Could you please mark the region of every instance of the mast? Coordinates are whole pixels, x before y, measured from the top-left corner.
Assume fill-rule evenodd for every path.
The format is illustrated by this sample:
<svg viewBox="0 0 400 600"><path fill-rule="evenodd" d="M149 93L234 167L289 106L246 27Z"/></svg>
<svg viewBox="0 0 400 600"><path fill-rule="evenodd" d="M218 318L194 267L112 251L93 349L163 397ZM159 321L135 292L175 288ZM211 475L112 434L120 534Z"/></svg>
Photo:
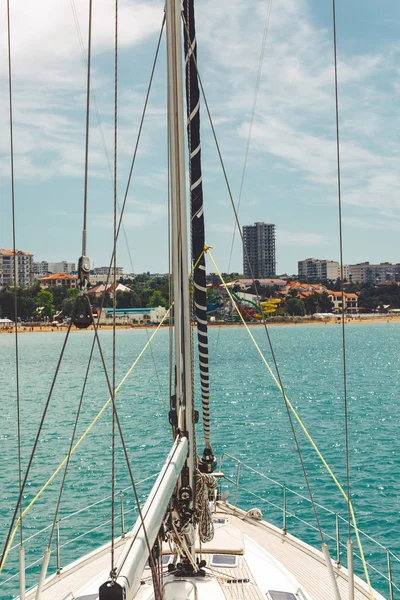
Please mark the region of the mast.
<svg viewBox="0 0 400 600"><path fill-rule="evenodd" d="M189 269L188 255L185 169L184 108L182 65L181 0L166 0L168 87L168 128L170 165L172 228L172 271L174 299L176 381L177 428L183 435L188 437L189 445L188 458L179 483L181 489L190 487L191 500L189 502L189 508L193 507L194 485L195 453L194 435L191 330L190 306L188 277Z"/></svg>
<svg viewBox="0 0 400 600"><path fill-rule="evenodd" d="M111 578L100 587L99 600L131 600L137 590L149 549L154 545L177 482L177 497L180 508L181 534L185 539L189 552L194 556L193 513L195 488L194 483L194 473L197 459L195 448L192 366L191 328L189 289L189 273L186 202L183 84L182 70L181 1L177 0L166 0L167 47L169 166L170 170L172 225L172 272L174 300L176 383L175 388L177 421L174 430L176 434L175 442L164 468L165 472L161 473L142 512L143 523L138 519L134 529L127 537L127 541L116 566L116 577Z"/></svg>

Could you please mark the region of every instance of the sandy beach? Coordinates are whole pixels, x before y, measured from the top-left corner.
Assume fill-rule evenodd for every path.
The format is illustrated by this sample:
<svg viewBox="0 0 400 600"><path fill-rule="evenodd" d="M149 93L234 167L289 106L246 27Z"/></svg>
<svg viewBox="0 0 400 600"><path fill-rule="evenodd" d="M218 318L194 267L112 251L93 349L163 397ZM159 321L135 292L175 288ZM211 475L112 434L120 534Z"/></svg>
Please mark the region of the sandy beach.
<svg viewBox="0 0 400 600"><path fill-rule="evenodd" d="M304 319L279 321L271 320L267 320L267 327L284 326L291 326L312 325L321 326L329 324L341 324L341 316L335 318L323 319ZM367 323L400 323L400 316L386 315L374 316L367 316L348 318L346 316L345 325L359 325ZM41 332L45 333L67 331L67 325L62 325L58 327L53 325L42 325L40 326L19 326L17 330L20 333L24 333ZM155 329L158 325L145 325L117 324L117 329ZM208 327L228 327L243 326L241 322L235 323L230 323L210 322ZM10 334L15 333L15 327L5 327L0 329L0 334ZM112 330L112 325L100 325L98 330ZM263 326L262 322L260 323L246 323L250 327L256 327ZM70 332L80 332L85 330L72 327ZM93 325L87 329L93 331ZM168 324L162 326L168 328Z"/></svg>

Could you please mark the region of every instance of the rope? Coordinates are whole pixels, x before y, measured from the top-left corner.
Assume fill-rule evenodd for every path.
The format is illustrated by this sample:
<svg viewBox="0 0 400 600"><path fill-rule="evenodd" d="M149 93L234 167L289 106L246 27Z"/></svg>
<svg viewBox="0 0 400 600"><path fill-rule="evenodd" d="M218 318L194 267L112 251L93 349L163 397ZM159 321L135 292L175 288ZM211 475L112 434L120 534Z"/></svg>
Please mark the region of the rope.
<svg viewBox="0 0 400 600"><path fill-rule="evenodd" d="M47 488L52 482L69 459L73 455L112 401L111 395L99 412L86 429L67 456L63 460L51 476L24 510L22 513L23 518L25 516ZM130 368L120 382L115 391L117 393L120 389L145 352L154 337L159 330L163 323L170 313L171 307L166 313L158 326ZM20 520L18 519L13 530L12 535L7 538L2 560L0 564L0 573L3 568L11 546L20 523ZM10 532L14 523L14 519L10 528Z"/></svg>
<svg viewBox="0 0 400 600"><path fill-rule="evenodd" d="M90 0L89 7L89 12L88 49L87 72L87 93L86 116L86 130L85 153L85 171L84 194L83 227L82 244L82 254L86 255L86 233L87 211L87 198L88 176L88 157L89 135L90 99L90 72L91 50L92 13L92 0ZM75 436L80 414L90 366L94 348L94 343L91 349L88 365L86 372L82 391L76 415L66 463L60 488L53 521L51 528L48 545L50 551L51 544L55 529L63 492L67 475L71 450Z"/></svg>
<svg viewBox="0 0 400 600"><path fill-rule="evenodd" d="M340 261L341 287L341 298L342 302L341 321L342 339L343 373L344 403L345 433L346 461L347 496L348 500L348 539L351 540L350 515L350 476L349 453L348 405L347 392L346 350L345 327L345 319L344 306L345 298L343 280L344 280L343 259L343 242L342 219L341 182L340 153L339 120L338 80L337 57L336 22L336 13L335 0L333 0L332 8L333 12L334 59L335 104L336 145L337 159L337 177L338 199L339 237Z"/></svg>
<svg viewBox="0 0 400 600"><path fill-rule="evenodd" d="M250 271L262 317L262 321L267 338L273 360L279 382L279 388L284 398L285 396L284 388L274 349L265 318L264 312L261 308L261 302L253 271L246 246L244 243L243 234L241 230L239 220L227 174L225 166L220 149L209 107L195 57L193 56L194 65L195 65L202 94L207 112L221 166L235 218L242 241L243 248ZM316 520L318 524L321 538L323 542L323 536L315 506L312 498L312 494L304 464L290 412L286 406L288 417L296 445L300 463L314 509ZM184 20L185 28L188 29Z"/></svg>
<svg viewBox="0 0 400 600"><path fill-rule="evenodd" d="M113 184L113 174L105 140L104 132L100 115L97 103L95 91L91 88L91 95L92 105L94 106L102 144L106 159L111 181ZM87 67L87 61L81 32L77 13L74 0L70 0L71 7L77 32L79 42L81 47L83 62ZM122 228L125 240L126 248L128 255L132 274L134 271L133 262L124 223L122 221ZM118 204L119 211L121 211L119 203Z"/></svg>
<svg viewBox="0 0 400 600"><path fill-rule="evenodd" d="M196 468L196 501L195 505L196 513L195 517L198 524L198 534L201 543L206 543L212 540L214 536L214 528L208 496L208 490L214 490L218 487L218 483L215 477L211 475L202 473Z"/></svg>
<svg viewBox="0 0 400 600"><path fill-rule="evenodd" d="M23 494L34 456L39 440L54 388L70 332L72 324L72 321L69 326L65 337L52 382L48 396L38 429L25 474L20 490L17 502L10 525L3 550L2 557L0 563L0 573L4 565L5 560L19 525L21 517L18 518L13 533L11 534L15 521L16 515L20 506ZM26 514L28 507L22 512L22 518Z"/></svg>
<svg viewBox="0 0 400 600"><path fill-rule="evenodd" d="M115 391L111 386L105 361L98 333L98 327L94 324L95 335L104 371L106 378L111 400L112 400L112 407L122 446L133 491L144 534L149 556L150 564L152 561L151 549L145 525L141 506L132 470L122 429L115 402L114 398L115 396ZM115 581L117 577L117 572L111 569L110 577Z"/></svg>
<svg viewBox="0 0 400 600"><path fill-rule="evenodd" d="M62 481L60 487L59 494L54 516L48 543L48 548L50 549L53 536L56 525L63 492L65 485L70 459L73 452L72 451L82 407L84 395L88 378L94 347L95 339L92 345L81 394L77 410L72 434L70 442L68 454L66 460Z"/></svg>
<svg viewBox="0 0 400 600"><path fill-rule="evenodd" d="M86 244L87 211L88 174L88 162L89 140L90 105L90 84L91 62L91 45L92 23L92 0L89 0L89 12L88 35L88 48L87 71L87 87L86 110L86 123L85 146L85 160L84 183L84 198L83 221L82 244L82 256L86 256L87 249Z"/></svg>
<svg viewBox="0 0 400 600"><path fill-rule="evenodd" d="M114 242L113 251L113 313L112 346L112 401L113 405L112 418L112 441L111 464L111 493L112 497L111 502L111 565L110 576L114 577L115 561L115 548L114 544L115 530L115 418L116 414L115 397L116 375L116 283L117 251L117 162L118 140L118 0L115 0L115 41L114 64L115 71L114 76L114 175L113 180L114 184L113 211L113 238Z"/></svg>
<svg viewBox="0 0 400 600"><path fill-rule="evenodd" d="M149 347L153 364L157 381L158 387L159 396L163 403L166 405L166 401L165 397L163 394L163 392L160 377L157 367L157 363L156 362L152 344L150 343ZM145 330L147 338L148 340L149 338L149 330L146 325Z"/></svg>
<svg viewBox="0 0 400 600"><path fill-rule="evenodd" d="M296 419L308 440L317 454L319 458L341 493L344 498L350 505L351 516L361 557L361 559L371 598L373 600L374 598L367 567L357 525L354 510L351 501L349 501L346 493L331 469L309 433L299 415L283 391L277 378L271 368L250 330L243 318L232 295L223 278L209 250L208 254L225 289L231 301L238 313L255 347L277 387L282 394L286 404Z"/></svg>
<svg viewBox="0 0 400 600"><path fill-rule="evenodd" d="M21 430L20 407L19 367L18 325L17 277L17 260L16 237L15 195L14 158L13 117L12 88L11 46L10 2L7 0L7 25L8 47L8 72L9 94L10 143L11 182L12 216L13 261L14 267L14 319L15 341L15 358L16 380L17 427L18 468L18 476L19 488L21 491L22 483L21 452ZM21 518L20 541L21 548L23 543L22 516ZM20 505L20 517L22 513L22 499Z"/></svg>
<svg viewBox="0 0 400 600"><path fill-rule="evenodd" d="M269 0L261 47L256 83L251 114L249 129L246 147L241 180L237 205L237 212L239 212L243 189L248 158L256 109L260 84L267 39L269 28L270 19L272 7L272 0ZM234 226L227 272L230 273L230 268L237 226L236 220Z"/></svg>
<svg viewBox="0 0 400 600"><path fill-rule="evenodd" d="M173 520L171 520L171 524L174 531L176 537L175 542L176 546L183 552L188 560L191 564L193 568L195 573L199 571L198 566L195 562L191 554L183 537L181 537L179 533Z"/></svg>
<svg viewBox="0 0 400 600"><path fill-rule="evenodd" d="M119 233L122 225L122 221L127 199L134 166L136 161L136 157L143 127L144 121L153 80L163 32L165 24L165 15L164 15L155 55L153 62L149 83L147 90L137 137L131 164L128 180L125 191L123 203L121 208L116 237L118 242ZM99 324L101 312L103 307L110 277L111 270L113 262L114 253L113 251L108 269L104 292L102 295L100 308L97 323Z"/></svg>

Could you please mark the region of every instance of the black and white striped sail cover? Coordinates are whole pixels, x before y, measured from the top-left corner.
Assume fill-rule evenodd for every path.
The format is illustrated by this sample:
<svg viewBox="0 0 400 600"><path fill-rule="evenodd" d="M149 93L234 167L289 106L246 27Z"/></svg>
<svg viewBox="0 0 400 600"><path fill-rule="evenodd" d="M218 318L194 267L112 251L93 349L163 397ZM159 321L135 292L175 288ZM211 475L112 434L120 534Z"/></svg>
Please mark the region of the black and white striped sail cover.
<svg viewBox="0 0 400 600"><path fill-rule="evenodd" d="M190 163L191 226L192 236L192 260L195 267L193 275L194 285L194 304L197 323L199 353L204 433L206 446L210 448L209 381L207 313L206 302L206 275L205 258L203 252L205 241L205 230L204 225L200 135L200 97L197 70L197 46L195 32L195 22L193 0L183 0L184 29L184 45L186 64L187 125Z"/></svg>

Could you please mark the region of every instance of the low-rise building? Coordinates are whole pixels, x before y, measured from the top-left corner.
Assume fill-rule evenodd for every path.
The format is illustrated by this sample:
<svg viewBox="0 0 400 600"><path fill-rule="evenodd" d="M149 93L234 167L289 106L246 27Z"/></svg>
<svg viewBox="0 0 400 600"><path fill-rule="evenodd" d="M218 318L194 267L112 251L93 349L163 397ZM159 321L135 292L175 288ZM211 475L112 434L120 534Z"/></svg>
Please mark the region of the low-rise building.
<svg viewBox="0 0 400 600"><path fill-rule="evenodd" d="M76 288L77 286L78 277L67 273L60 272L39 278L38 279L41 288L46 289L54 287L61 286L69 289L72 288Z"/></svg>
<svg viewBox="0 0 400 600"><path fill-rule="evenodd" d="M383 281L400 281L400 263L394 264L387 262L376 264L371 264L367 262L349 265L349 279L355 283L372 283L377 284Z"/></svg>
<svg viewBox="0 0 400 600"><path fill-rule="evenodd" d="M43 276L46 275L50 273L49 268L49 263L46 261L34 261L32 264L32 272L35 277L35 275L39 275Z"/></svg>
<svg viewBox="0 0 400 600"><path fill-rule="evenodd" d="M109 272L111 279L114 275L114 267L104 266L101 267L97 267L93 268L93 272L94 276L101 276L107 278ZM123 267L116 267L115 271L116 273L116 277L119 278L123 276Z"/></svg>
<svg viewBox="0 0 400 600"><path fill-rule="evenodd" d="M299 279L309 279L332 280L341 279L341 270L339 262L324 259L309 258L298 262L298 275ZM348 279L349 271L349 265L343 265L343 279Z"/></svg>
<svg viewBox="0 0 400 600"><path fill-rule="evenodd" d="M32 270L33 256L31 253L24 251L16 250L15 255L13 250L0 248L0 285L6 285L31 286L33 281L32 276Z"/></svg>
<svg viewBox="0 0 400 600"><path fill-rule="evenodd" d="M116 322L119 324L145 324L160 323L166 314L166 307L157 306L159 307L135 308L120 308L116 309ZM113 308L102 308L99 319L99 323L111 325L113 321Z"/></svg>
<svg viewBox="0 0 400 600"><path fill-rule="evenodd" d="M358 296L354 293L346 292L344 295L344 312L351 314L358 314ZM342 292L338 291L332 291L328 290L328 294L329 298L333 305L333 313L342 313Z"/></svg>
<svg viewBox="0 0 400 600"><path fill-rule="evenodd" d="M32 271L34 275L40 275L53 274L61 272L70 274L76 271L76 264L73 262L63 261L55 262L42 261L38 262L33 262L32 267Z"/></svg>

